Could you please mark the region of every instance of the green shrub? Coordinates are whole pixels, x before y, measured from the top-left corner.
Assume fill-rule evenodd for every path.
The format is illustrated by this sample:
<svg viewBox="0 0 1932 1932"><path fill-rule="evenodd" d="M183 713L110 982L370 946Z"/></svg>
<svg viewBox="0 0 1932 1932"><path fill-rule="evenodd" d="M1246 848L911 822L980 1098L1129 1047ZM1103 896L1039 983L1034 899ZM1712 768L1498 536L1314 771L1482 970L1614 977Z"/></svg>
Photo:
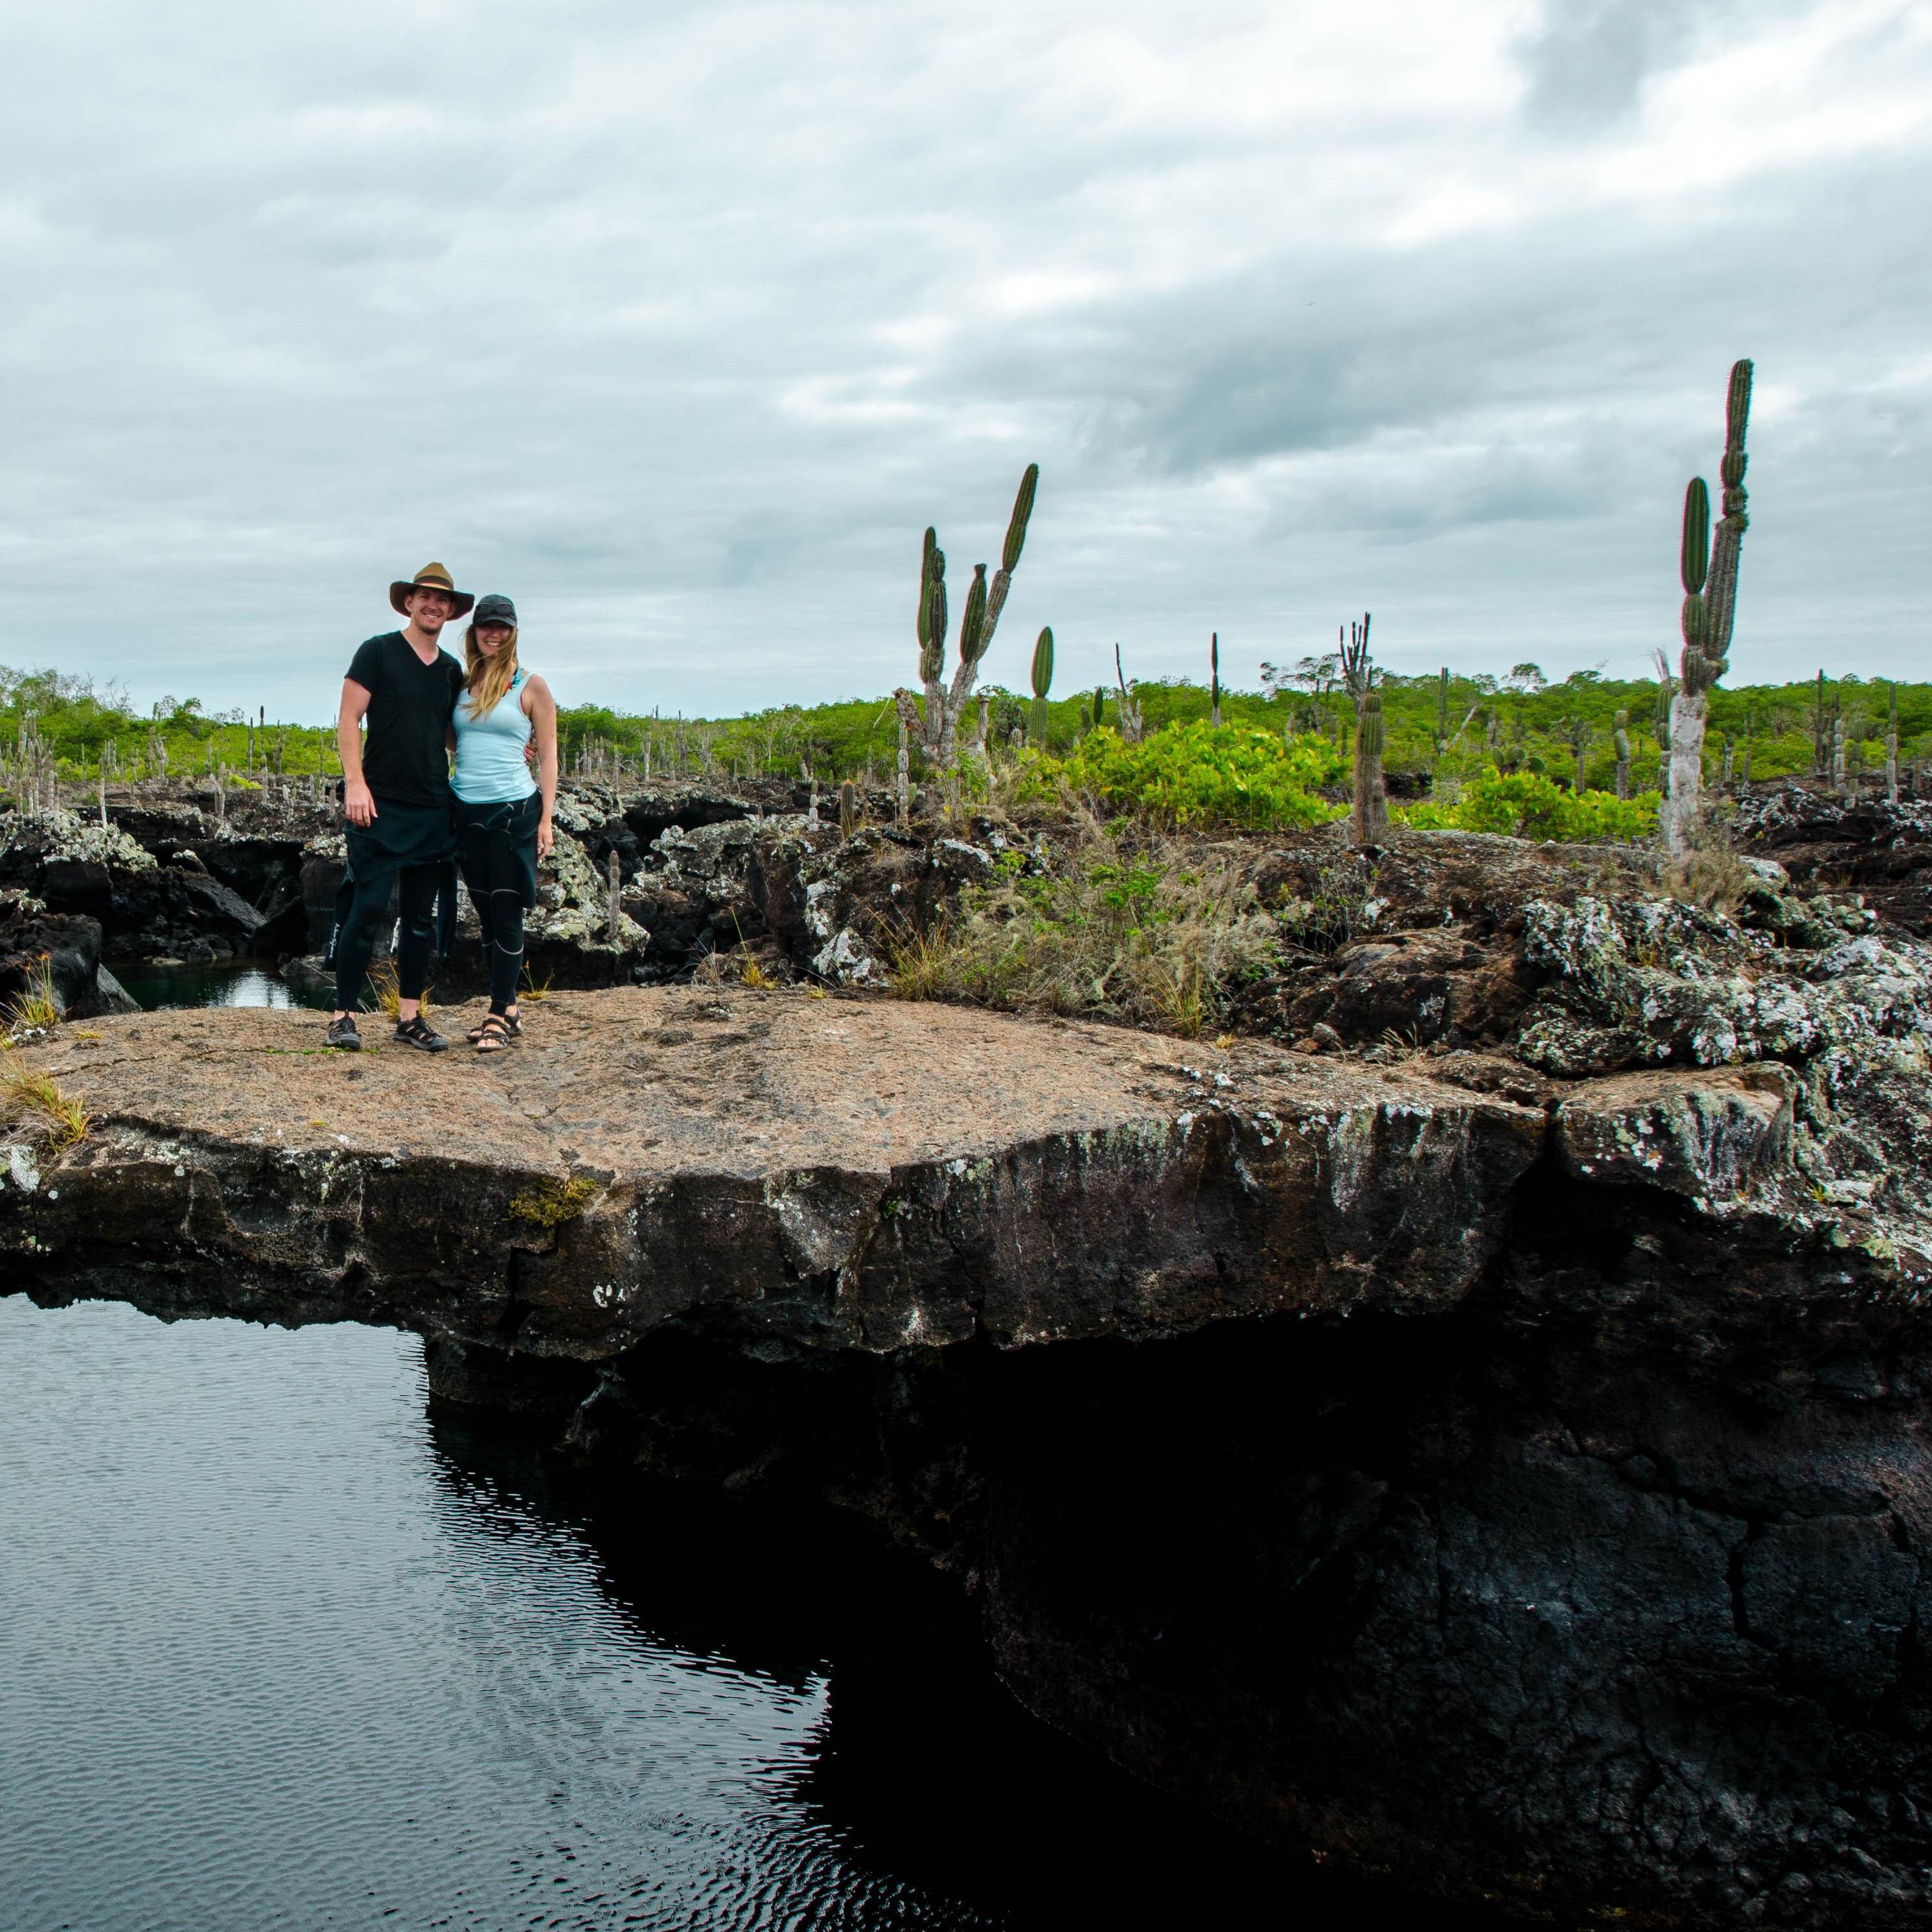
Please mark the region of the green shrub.
<svg viewBox="0 0 1932 1932"><path fill-rule="evenodd" d="M1190 722L1153 733L1141 744L1128 743L1108 726L1091 731L1063 759L1042 754L1028 760L1016 794L1018 800L1054 802L1068 791L1090 799L1104 814L1142 817L1157 825L1174 829L1223 825L1258 830L1312 826L1337 816L1340 808L1313 794L1315 788L1340 782L1343 761L1326 742L1304 739L1286 742L1278 734L1252 728Z"/></svg>
<svg viewBox="0 0 1932 1932"><path fill-rule="evenodd" d="M1609 842L1633 840L1654 832L1659 799L1654 792L1621 801L1611 793L1586 790L1580 795L1563 788L1543 774L1522 772L1505 775L1493 772L1467 785L1460 800L1451 806L1426 800L1394 812L1398 821L1416 829L1454 829L1563 842Z"/></svg>

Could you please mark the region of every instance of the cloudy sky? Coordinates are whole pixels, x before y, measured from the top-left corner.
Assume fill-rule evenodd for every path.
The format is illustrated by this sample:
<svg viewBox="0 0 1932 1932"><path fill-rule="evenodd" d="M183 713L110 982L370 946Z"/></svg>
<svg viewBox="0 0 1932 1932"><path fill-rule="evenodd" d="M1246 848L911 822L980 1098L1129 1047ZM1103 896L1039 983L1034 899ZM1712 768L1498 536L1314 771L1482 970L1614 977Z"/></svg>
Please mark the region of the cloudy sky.
<svg viewBox="0 0 1932 1932"><path fill-rule="evenodd" d="M1675 631L1676 520L1687 476L1715 474L1728 365L1749 353L1760 371L1733 675L1932 674L1932 5L1919 0L1377 0L1178 8L1167 0L896 4L337 0L326 8L77 0L6 12L0 39L9 93L0 202L0 658L119 679L142 705L167 692L321 718L355 641L387 624L384 585L430 557L519 602L527 653L568 700L716 712L884 689L910 676L920 533L935 521L957 578L992 556L1022 467L1041 464L1038 510L988 673L1018 686L1037 627L1055 627L1062 690L1099 677L1118 639L1133 674L1203 674L1210 629L1232 678L1316 648L1365 606L1391 667L1640 670Z"/></svg>

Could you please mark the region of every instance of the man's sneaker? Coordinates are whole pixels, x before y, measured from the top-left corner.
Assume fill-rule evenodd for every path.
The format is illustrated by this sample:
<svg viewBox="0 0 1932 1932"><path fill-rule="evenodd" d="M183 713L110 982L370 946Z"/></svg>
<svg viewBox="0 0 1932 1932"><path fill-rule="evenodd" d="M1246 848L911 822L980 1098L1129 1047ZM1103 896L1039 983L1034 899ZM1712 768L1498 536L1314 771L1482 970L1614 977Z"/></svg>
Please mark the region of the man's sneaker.
<svg viewBox="0 0 1932 1932"><path fill-rule="evenodd" d="M434 1053L448 1049L451 1042L428 1025L419 1012L407 1022L398 1022L394 1036L396 1042Z"/></svg>
<svg viewBox="0 0 1932 1932"><path fill-rule="evenodd" d="M345 1016L332 1020L326 1028L325 1037L326 1046L331 1048L353 1052L360 1051L362 1043L353 1016Z"/></svg>

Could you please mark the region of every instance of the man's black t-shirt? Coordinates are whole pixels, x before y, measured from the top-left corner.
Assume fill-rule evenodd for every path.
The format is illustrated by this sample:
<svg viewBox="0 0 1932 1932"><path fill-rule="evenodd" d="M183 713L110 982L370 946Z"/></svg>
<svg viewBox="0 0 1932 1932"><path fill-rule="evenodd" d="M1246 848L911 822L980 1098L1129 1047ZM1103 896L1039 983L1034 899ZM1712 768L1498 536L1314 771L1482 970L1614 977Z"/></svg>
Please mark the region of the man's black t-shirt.
<svg viewBox="0 0 1932 1932"><path fill-rule="evenodd" d="M448 806L451 797L446 740L464 674L449 652L442 650L425 666L399 631L372 637L358 649L346 676L370 692L363 761L364 781L374 796L405 803Z"/></svg>

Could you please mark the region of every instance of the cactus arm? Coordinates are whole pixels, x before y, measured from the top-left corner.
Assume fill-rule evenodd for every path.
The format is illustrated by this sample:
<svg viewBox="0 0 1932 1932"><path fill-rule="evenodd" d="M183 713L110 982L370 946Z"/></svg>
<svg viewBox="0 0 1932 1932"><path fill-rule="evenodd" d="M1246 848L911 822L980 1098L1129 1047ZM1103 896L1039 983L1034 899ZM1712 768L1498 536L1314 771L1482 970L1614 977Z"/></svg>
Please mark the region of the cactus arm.
<svg viewBox="0 0 1932 1932"><path fill-rule="evenodd" d="M1713 536L1705 654L1719 666L1714 675L1721 675L1732 638L1742 536L1748 526L1748 494L1743 484L1748 461L1744 446L1754 372L1753 364L1746 358L1733 365L1727 400L1726 445L1720 472L1723 484L1722 514Z"/></svg>
<svg viewBox="0 0 1932 1932"><path fill-rule="evenodd" d="M1024 472L1018 491L1003 548L1000 575L1010 578L1020 558L1035 500L1040 466L1034 463Z"/></svg>
<svg viewBox="0 0 1932 1932"><path fill-rule="evenodd" d="M1035 700L1044 702L1049 692L1053 676L1054 646L1051 627L1043 627L1037 639L1031 668L1031 686Z"/></svg>

